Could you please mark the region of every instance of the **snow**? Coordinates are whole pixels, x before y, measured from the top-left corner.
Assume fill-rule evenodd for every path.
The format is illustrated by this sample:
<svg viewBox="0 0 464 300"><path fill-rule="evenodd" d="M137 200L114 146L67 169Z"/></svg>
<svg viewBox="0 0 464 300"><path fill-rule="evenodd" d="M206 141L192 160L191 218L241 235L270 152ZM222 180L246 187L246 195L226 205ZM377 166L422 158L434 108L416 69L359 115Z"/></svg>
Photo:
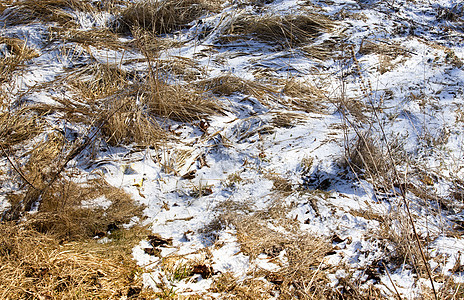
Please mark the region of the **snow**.
<svg viewBox="0 0 464 300"><path fill-rule="evenodd" d="M362 270L385 257L387 249L371 235L382 226L379 220L351 213L368 210L386 216L400 206L400 198L378 199L371 181L344 174L340 162L345 154L344 138L356 136L352 129L344 130L345 121L336 102L337 96L364 101L364 114L371 118L370 124L359 126L371 130L374 140L382 144L387 138L396 136L408 158L398 169L414 164L444 177L433 188L436 195L447 195L453 178L463 180L463 120L458 121L463 98L464 70L446 62L448 50L464 61L464 47L461 39L454 40L439 32L445 21L437 21L436 7L454 9L460 4L456 1L397 1L391 4L399 11L393 15L387 4L370 1L333 1L330 5L323 1L276 0L262 8L266 13L283 15L300 10L305 2L320 5L326 15L338 17L342 11L363 14L362 18L340 19L334 34L343 32L344 43L354 46L361 74L357 74L351 58L344 62L331 59L323 62L312 60L294 49L274 51L271 47L258 41L237 41L234 47L216 45L216 39L234 15L254 12L251 7L237 8L239 1L232 1L219 13L204 18L202 22L214 30L202 40L194 39L197 25L182 32L183 47L162 53L162 58L177 56L193 60L208 71L208 77L231 74L245 80L257 80L254 70L258 67L266 68L282 79L293 77L310 82L320 74L327 78L327 95L334 101L326 103L327 108L308 113L297 111L304 117L291 128L273 128L270 134L260 133L271 123L272 117L287 111L282 105L238 93L219 99L227 114L209 117L210 126L205 136L192 124L179 124L180 141L161 150L149 149L130 151L131 147L109 147L109 151L97 153L92 165L86 166L89 172L101 171L112 186L124 188L137 202L146 206L143 223L148 224L153 232L173 240L173 247L162 250L161 256L184 255L207 248L211 250L213 270L223 273L229 272L242 280L246 278L251 267L256 266L268 270L276 270L280 267L260 255L255 262L242 252L233 228L221 229L215 242L208 240L199 232L218 216L215 208L228 201L249 205L255 210L267 209L274 199L273 181L264 175L278 175L296 186L301 186L312 193L293 192L281 201L295 204L287 216L298 221L302 231L330 238L335 234L342 239L335 254L325 257L325 263L336 266L345 264L356 270ZM450 237L441 234L450 223L451 212L428 215L435 203L425 210L422 202L414 202L415 196L409 195L419 232L425 236L436 232L426 250L431 257L430 265L459 282L464 282L464 273L451 273L455 264L464 264L462 237ZM24 91L28 88L53 81L75 62L71 54L61 61L57 58L59 51L45 46L47 27L39 24L6 27L1 36L24 38L29 47L37 50L40 56L28 62L28 69L17 83L15 89ZM390 276L382 274L377 286L391 296L395 290L410 300L420 293L420 284L427 285L427 281L420 281L406 263L399 268L390 269ZM161 285L173 285L159 267L160 259L144 252L144 248L152 248L146 240L133 249L134 259L142 266L152 269L143 275L144 283L156 290ZM146 64L123 65L127 60L144 57L140 53L102 49L89 46L88 50L95 62L120 64L129 69L144 69ZM377 53L361 55L358 48L365 39L387 46L397 44L402 51L391 61L392 69L383 73L378 71L381 59ZM74 13L82 30L105 26L114 19L109 13ZM206 291L211 284L211 280L194 277L176 284L176 290ZM177 154L171 148L188 152L190 156L176 175L165 171L162 165L177 164ZM53 103L54 92L34 92L30 97L36 103ZM109 208L112 202L103 197L82 202L83 207ZM379 120L369 113L369 105L382 101L385 107ZM312 176L318 184L327 179L331 182L323 193L306 182ZM373 92L366 100L361 90L362 81L374 86ZM329 275L333 285L347 275L344 269ZM302 160L309 157L314 160L310 170L302 170ZM196 160L201 155L205 156L208 165L197 169ZM183 179L179 176L196 169L195 179ZM128 228L142 221L135 217L123 226ZM1 194L0 210L4 211L9 205ZM444 130L448 138L442 143L436 142ZM332 33L320 36L315 43L331 38ZM211 62L222 57L228 58L223 65ZM407 22L423 25L421 33ZM342 73L346 75L343 92L340 87ZM424 137L430 137L432 145L424 145ZM227 182L234 175L241 179L236 182ZM203 51L208 53L206 58L197 56ZM444 254L443 261L432 260ZM14 189L6 182L3 189ZM212 193L201 194L207 187ZM222 244L218 249L211 243ZM360 123L350 115L354 124ZM319 67L319 74L312 72ZM193 196L195 189L200 195Z"/></svg>

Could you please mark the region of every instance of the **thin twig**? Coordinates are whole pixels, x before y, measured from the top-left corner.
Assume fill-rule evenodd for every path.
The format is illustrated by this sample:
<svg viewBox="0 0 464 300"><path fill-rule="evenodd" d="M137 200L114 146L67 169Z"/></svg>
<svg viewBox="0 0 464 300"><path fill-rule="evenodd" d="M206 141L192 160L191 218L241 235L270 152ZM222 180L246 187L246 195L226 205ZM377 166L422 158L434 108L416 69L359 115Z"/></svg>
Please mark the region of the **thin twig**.
<svg viewBox="0 0 464 300"><path fill-rule="evenodd" d="M39 190L34 184L29 181L25 175L15 164L7 153L3 146L0 143L0 147L3 153L14 169L26 183L36 190Z"/></svg>
<svg viewBox="0 0 464 300"><path fill-rule="evenodd" d="M401 296L398 291L395 284L394 283L386 266L383 261L382 264L384 267L386 271L388 277L395 291L398 298L398 300L402 300Z"/></svg>

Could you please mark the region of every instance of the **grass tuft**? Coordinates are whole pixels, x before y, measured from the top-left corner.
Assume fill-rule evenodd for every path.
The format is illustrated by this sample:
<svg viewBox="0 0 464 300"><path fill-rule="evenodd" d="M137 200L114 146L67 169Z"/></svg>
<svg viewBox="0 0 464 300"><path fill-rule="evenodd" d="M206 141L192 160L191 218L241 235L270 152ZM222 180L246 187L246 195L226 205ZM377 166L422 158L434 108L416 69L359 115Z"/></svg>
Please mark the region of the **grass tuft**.
<svg viewBox="0 0 464 300"><path fill-rule="evenodd" d="M40 55L34 50L26 46L26 44L22 39L12 38L0 37L0 83L10 80L13 72L23 66L24 63L29 60Z"/></svg>
<svg viewBox="0 0 464 300"><path fill-rule="evenodd" d="M94 241L62 244L53 235L40 233L22 226L2 222L0 226L0 262L2 266L0 270L0 298L5 299L121 299L131 295L136 291L137 297L147 293L142 288L139 269L130 257L130 248L134 243L128 239L123 243L116 243L100 244Z"/></svg>
<svg viewBox="0 0 464 300"><path fill-rule="evenodd" d="M2 147L9 148L31 139L35 137L44 131L44 123L39 115L36 114L28 108L23 108L13 112L0 112L0 143Z"/></svg>
<svg viewBox="0 0 464 300"><path fill-rule="evenodd" d="M246 95L252 96L261 101L266 103L268 99L275 99L276 97L277 91L271 87L254 81L242 79L236 76L231 74L227 74L216 77L203 80L196 82L196 85L201 89L207 92L211 92L217 95L222 96L229 96L235 93L240 93Z"/></svg>
<svg viewBox="0 0 464 300"><path fill-rule="evenodd" d="M144 0L135 2L122 12L118 21L118 32L129 34L133 28L142 28L147 31L156 34L165 34L188 27L189 23L197 19L208 11L216 10L220 7L221 1L191 0L183 0L179 1L169 0L164 1L154 0Z"/></svg>
<svg viewBox="0 0 464 300"><path fill-rule="evenodd" d="M240 16L230 24L228 29L225 33L223 40L231 40L242 39L250 35L260 40L273 44L279 44L285 47L294 47L301 46L311 41L319 36L323 33L329 32L333 30L334 25L333 21L322 15L311 12L306 12L303 14L282 16L272 15L244 15Z"/></svg>
<svg viewBox="0 0 464 300"><path fill-rule="evenodd" d="M55 22L61 25L65 25L68 27L75 27L78 25L74 22L74 18L71 13L70 9L82 9L85 7L89 8L90 4L86 1L70 0L45 0L41 1L27 0L22 1L15 1L5 12L5 24L8 26L12 26L32 23L35 22Z"/></svg>

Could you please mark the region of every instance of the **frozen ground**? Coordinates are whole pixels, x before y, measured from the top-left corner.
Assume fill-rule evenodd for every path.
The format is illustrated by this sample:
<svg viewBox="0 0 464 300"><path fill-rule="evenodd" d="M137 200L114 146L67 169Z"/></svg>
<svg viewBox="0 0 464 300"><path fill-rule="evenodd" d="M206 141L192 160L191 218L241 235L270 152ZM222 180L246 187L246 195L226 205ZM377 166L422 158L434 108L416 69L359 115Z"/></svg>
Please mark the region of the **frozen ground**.
<svg viewBox="0 0 464 300"><path fill-rule="evenodd" d="M457 1L226 1L218 12L209 12L185 28L166 36L180 43L160 53L159 61L174 59L190 62L203 73L192 81L199 83L223 75L273 88L270 92L254 93L259 87L243 88L216 96L224 113L189 122L163 120L162 126L169 129L178 139L165 142L161 147L113 146L102 143L98 152L86 159L86 152L75 158L72 164L82 180L99 173L113 186L123 188L138 202L146 206L142 220L132 220L150 226L150 231L171 242L156 247L161 253L157 256L146 250L154 246L144 239L133 251L134 258L145 268L144 283L156 290L167 287L179 295L200 295L204 298L220 297L210 289L217 274L230 272L240 282L253 277L257 270L275 272L289 263L284 248L273 255L262 253L255 257L243 250L236 223L224 221L224 215L236 220L278 207L279 217L264 219L265 225L275 232L292 235L282 218L288 220L297 232L326 240L333 249L320 254L323 258L318 269L325 271L331 287L341 287L344 279L355 283L361 291L375 286L386 298L394 298L396 293L408 299L432 294L431 283L411 229L410 216L414 222L437 291L449 284L456 287L464 282L463 256L464 192L463 112L464 6ZM13 93L27 92L28 96L14 101L54 104L57 97L73 94L64 89L39 87L56 80L71 68L90 61L119 65L124 70L146 72L148 63L134 61L145 56L136 50L118 50L72 42L54 41L48 44L49 24L8 25L8 10L3 13L1 37L19 37L38 53L15 79L2 87ZM227 30L243 15L281 16L296 15L311 11L333 20L334 27L302 45L288 47L289 41L261 41L258 35L235 36ZM175 257L178 265L195 261L211 266L215 276L206 279L198 275L177 281L162 264ZM109 13L71 13L84 31L106 26L115 18ZM21 187L7 178L13 171L6 157L2 157L2 209L8 208L5 194ZM83 134L85 127L60 121L52 113L47 121L61 131ZM86 201L85 206L108 207L111 203L105 197ZM286 91L291 84L306 87L293 94ZM173 76L165 80L182 85L187 79ZM322 59L310 51L312 46L324 50ZM0 45L0 55L8 55L7 49ZM120 36L129 42L132 36ZM403 250L408 242L411 249Z"/></svg>

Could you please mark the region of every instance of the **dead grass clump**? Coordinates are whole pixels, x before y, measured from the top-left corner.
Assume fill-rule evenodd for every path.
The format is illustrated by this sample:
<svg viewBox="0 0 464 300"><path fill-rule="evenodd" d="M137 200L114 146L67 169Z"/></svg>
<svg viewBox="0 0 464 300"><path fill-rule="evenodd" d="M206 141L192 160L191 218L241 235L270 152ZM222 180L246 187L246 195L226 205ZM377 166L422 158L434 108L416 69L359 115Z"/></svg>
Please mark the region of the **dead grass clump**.
<svg viewBox="0 0 464 300"><path fill-rule="evenodd" d="M0 144L4 147L8 148L14 146L31 139L43 132L44 128L44 124L39 116L28 109L24 108L14 112L0 112Z"/></svg>
<svg viewBox="0 0 464 300"><path fill-rule="evenodd" d="M337 38L333 38L325 41L319 44L306 46L303 46L302 49L307 56L313 59L316 59L320 61L326 61L334 57L336 51L340 50L341 46L341 42Z"/></svg>
<svg viewBox="0 0 464 300"><path fill-rule="evenodd" d="M134 38L132 42L128 43L128 47L133 47L140 50L145 56L147 61L153 59L153 57L159 57L159 53L169 49L181 47L185 43L175 39L167 37L161 37L150 31L136 27L138 28L133 28L131 32Z"/></svg>
<svg viewBox="0 0 464 300"><path fill-rule="evenodd" d="M119 299L146 294L142 289L141 277L137 276L139 269L130 256L130 247L134 245L128 240L126 245L99 244L95 242L77 243L60 245L58 240L53 236L8 223L1 223L0 228L0 263L2 267L0 271L0 298L5 299ZM112 253L111 258L106 254Z"/></svg>
<svg viewBox="0 0 464 300"><path fill-rule="evenodd" d="M2 14L7 7L5 4L1 3L0 4L0 14Z"/></svg>
<svg viewBox="0 0 464 300"><path fill-rule="evenodd" d="M391 44L390 42L386 42L378 43L372 41L366 40L364 40L358 52L363 55L376 54L380 54L388 56L392 58L395 58L400 55L404 55L407 53L406 50L401 47L401 45L395 44Z"/></svg>
<svg viewBox="0 0 464 300"><path fill-rule="evenodd" d="M63 79L76 95L73 99L67 98L54 98L58 105L42 105L36 109L61 113L67 121L94 125L98 123L103 137L110 145L114 145L135 143L139 145L157 145L167 135L159 125L155 115L149 111L147 107L150 99L144 90L146 86L139 85L138 78L114 65L108 64L95 63L87 65L75 70ZM182 109L172 105L176 109Z"/></svg>
<svg viewBox="0 0 464 300"><path fill-rule="evenodd" d="M303 123L307 116L301 113L281 112L275 112L273 115L272 121L272 125L279 128L293 128L297 124Z"/></svg>
<svg viewBox="0 0 464 300"><path fill-rule="evenodd" d="M117 34L106 28L96 28L89 30L83 30L75 28L56 27L52 27L49 29L50 33L50 39L56 39L61 40L65 42L76 43L81 45L85 47L91 46L100 49L106 49L119 50L124 49L128 46L119 40Z"/></svg>
<svg viewBox="0 0 464 300"><path fill-rule="evenodd" d="M118 228L121 224L128 223L133 216L140 216L144 207L136 205L130 196L122 190L111 186L105 181L101 179L90 181L84 184L79 184L63 179L61 179L53 184L42 196L39 205L38 212L30 217L25 224L26 227L30 228L42 233L53 234L57 240L79 240L105 235L109 231Z"/></svg>
<svg viewBox="0 0 464 300"><path fill-rule="evenodd" d="M350 168L354 172L361 175L366 175L376 183L381 183L390 188L392 183L387 180L389 174L387 161L383 152L371 137L367 134L360 134L352 145L347 145L345 151L346 151L345 156L346 163Z"/></svg>
<svg viewBox="0 0 464 300"><path fill-rule="evenodd" d="M272 181L273 181L273 191L279 192L283 194L287 194L291 193L294 189L294 185L291 182L291 181L283 177L278 174L270 173L270 174L263 176L266 178Z"/></svg>
<svg viewBox="0 0 464 300"><path fill-rule="evenodd" d="M257 99L265 101L270 98L272 99L276 97L277 91L266 85L258 83L253 81L247 80L242 79L232 74L224 75L200 81L196 83L197 86L206 91L222 96L229 96L235 93L241 93L245 95L249 95L254 97Z"/></svg>
<svg viewBox="0 0 464 300"><path fill-rule="evenodd" d="M241 281L232 274L228 272L222 274L214 279L213 283L210 289L211 292L221 294L221 299L272 299L276 294L273 289L273 285L268 282L262 278L248 278Z"/></svg>
<svg viewBox="0 0 464 300"><path fill-rule="evenodd" d="M414 269L419 278L427 278L427 270L421 258L421 253L416 241L407 216L403 212L395 211L388 216L384 217L384 221L380 223L380 227L376 239L380 240L385 247L384 251L389 254L385 258L385 262L391 263L395 266L399 267L405 264ZM426 242L421 238L421 243ZM390 247L386 248L388 244Z"/></svg>
<svg viewBox="0 0 464 300"><path fill-rule="evenodd" d="M325 293L326 285L329 281L325 276L324 272L320 270L323 258L333 249L328 242L321 238L300 232L290 224L285 224L291 221L283 218L282 208L276 206L268 211L256 214L252 216L245 216L232 221L237 231L237 238L243 252L254 259L260 254L264 254L271 258L276 258L283 253L288 262L282 264L282 268L274 272L261 270L267 281L273 283L283 299L290 299L295 296L305 300L310 294L323 296ZM269 221L282 228L281 230L271 229L268 225ZM293 232L286 232L285 228L293 228Z"/></svg>
<svg viewBox="0 0 464 300"><path fill-rule="evenodd" d="M138 145L148 145L152 146L157 145L166 138L166 133L160 126L155 118L150 116L140 106L135 103L136 99L131 98L127 98L118 103L124 102L118 110L113 113L108 114L107 122L102 126L101 131L107 143L111 145L127 144L134 143Z"/></svg>
<svg viewBox="0 0 464 300"><path fill-rule="evenodd" d="M24 168L25 170L25 174L32 185L37 188L44 188L50 178L47 177L53 173L52 166L57 165L57 159L63 152L65 145L65 138L61 132L54 131L48 134L47 134L43 141L39 142L29 154L29 158Z"/></svg>
<svg viewBox="0 0 464 300"><path fill-rule="evenodd" d="M26 46L25 41L16 38L12 38L0 37L0 83L11 79L11 76L14 71L22 66L26 61L39 56L39 54L34 50Z"/></svg>
<svg viewBox="0 0 464 300"><path fill-rule="evenodd" d="M73 70L73 72L66 78L66 82L71 86L71 88L90 103L98 99L102 99L115 94L127 87L131 75L127 72L123 70L118 66L113 64L93 63Z"/></svg>
<svg viewBox="0 0 464 300"><path fill-rule="evenodd" d="M372 42L374 41L364 40L359 50L359 54L365 55L374 54L379 55L379 72L382 74L392 70L395 66L391 62L400 56L410 56L408 52L402 47L398 44L393 44L389 42L378 43Z"/></svg>
<svg viewBox="0 0 464 300"><path fill-rule="evenodd" d="M333 21L322 15L310 12L306 12L303 14L282 16L270 15L244 15L240 16L230 24L223 39L227 40L242 39L251 35L261 40L274 44L278 44L287 47L291 47L300 46L314 39L323 33L329 32L333 30L334 25Z"/></svg>
<svg viewBox="0 0 464 300"><path fill-rule="evenodd" d="M324 103L327 99L326 95L322 89L310 83L306 82L302 82L295 79L285 80L282 93L289 97L284 101L280 101L285 105L307 112L320 112L328 107Z"/></svg>
<svg viewBox="0 0 464 300"><path fill-rule="evenodd" d="M7 26L12 26L31 23L34 22L55 22L61 25L65 25L68 27L76 27L77 25L74 21L74 16L70 13L70 9L88 10L92 7L87 1L69 0L42 0L40 1L28 0L16 1L5 11L5 22Z"/></svg>
<svg viewBox="0 0 464 300"><path fill-rule="evenodd" d="M367 114L365 113L372 111L371 108L366 105L366 103L359 99L356 99L353 98L349 99L345 99L341 104L340 109L342 109L346 112L343 113L349 113L356 120L362 122L369 122L369 117L365 115Z"/></svg>
<svg viewBox="0 0 464 300"><path fill-rule="evenodd" d="M187 85L175 84L169 84L162 81L163 80L149 78L147 83L139 87L137 93L141 98L149 113L154 115L171 119L176 121L185 122L197 121L208 116L222 111L222 109L216 102L210 93L206 93Z"/></svg>
<svg viewBox="0 0 464 300"><path fill-rule="evenodd" d="M143 0L132 4L122 12L118 21L118 31L122 33L129 33L135 28L141 28L155 34L164 34L187 27L189 23L197 19L207 11L213 11L220 7L221 1L217 0L213 1L197 0L183 0L179 1L169 0L164 1L154 0Z"/></svg>
<svg viewBox="0 0 464 300"><path fill-rule="evenodd" d="M159 61L159 71L164 74L170 74L174 75L178 78L182 79L188 82L194 81L199 79L204 76L206 72L203 67L199 66L198 63L191 59L183 57L173 57L165 60Z"/></svg>

